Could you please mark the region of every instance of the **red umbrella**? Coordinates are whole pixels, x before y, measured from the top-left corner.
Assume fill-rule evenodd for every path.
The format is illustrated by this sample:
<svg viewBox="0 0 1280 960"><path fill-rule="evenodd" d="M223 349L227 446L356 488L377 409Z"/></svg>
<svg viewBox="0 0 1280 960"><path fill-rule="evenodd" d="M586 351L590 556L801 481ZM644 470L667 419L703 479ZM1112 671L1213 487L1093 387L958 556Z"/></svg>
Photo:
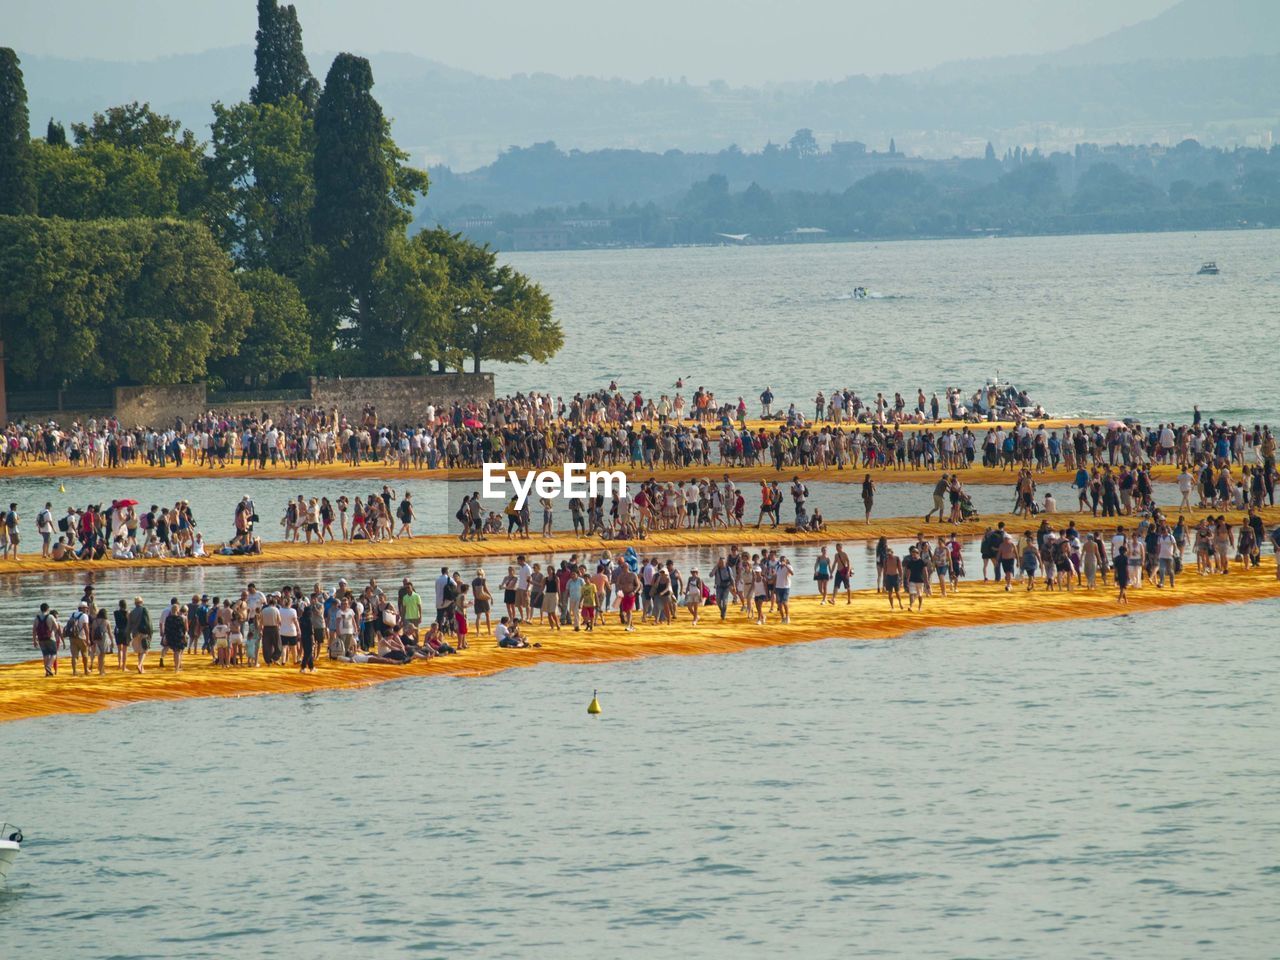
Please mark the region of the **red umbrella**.
<svg viewBox="0 0 1280 960"><path fill-rule="evenodd" d="M477 429L483 427L483 423L475 418L468 418L463 421L463 425L469 428Z"/></svg>
<svg viewBox="0 0 1280 960"><path fill-rule="evenodd" d="M115 506L120 507L128 507L137 506L139 502L134 499L124 499L115 501Z"/></svg>

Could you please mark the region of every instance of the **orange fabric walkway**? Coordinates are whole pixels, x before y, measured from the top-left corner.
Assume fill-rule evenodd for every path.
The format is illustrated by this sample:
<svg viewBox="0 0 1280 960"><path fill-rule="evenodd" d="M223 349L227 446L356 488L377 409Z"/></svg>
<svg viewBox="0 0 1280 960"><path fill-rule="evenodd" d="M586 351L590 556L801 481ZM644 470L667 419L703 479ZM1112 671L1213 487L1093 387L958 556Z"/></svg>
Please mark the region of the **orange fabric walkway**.
<svg viewBox="0 0 1280 960"><path fill-rule="evenodd" d="M814 597L794 598L792 624L753 625L734 609L725 623L713 618L694 628L683 609L676 623L666 627L642 626L632 633L623 632L614 621L593 633L553 632L534 625L528 634L543 647L510 651L497 648L490 637L472 637L473 647L460 654L400 667L331 663L321 655L316 674L304 675L291 668L214 668L204 656L190 656L182 674L158 670L154 651L147 674L108 672L106 676L71 677L69 660L63 656L58 677L45 678L39 661L0 666L0 722L68 713L88 713L136 702L204 697L295 693L366 686L412 676L482 676L513 668L549 663L597 663L653 656L728 653L830 638L869 640L898 637L919 629L1038 623L1047 621L1105 617L1165 609L1185 604L1226 603L1280 597L1280 583L1269 563L1265 568L1223 576L1183 576L1176 590L1131 589L1129 605L1118 606L1114 587L1066 593L1019 589L1007 594L998 586L966 583L958 595L928 598L923 613L890 612L884 596L858 590L851 605L819 606ZM431 691L422 688L425 703Z"/></svg>
<svg viewBox="0 0 1280 960"><path fill-rule="evenodd" d="M630 545L643 554L684 547L772 544L789 545L863 541L883 536L893 539L911 538L921 531L931 538L955 532L962 537L977 536L1001 521L1014 533L1038 527L1041 518L1048 518L1055 528L1065 528L1072 519L1081 532L1113 530L1118 523L1131 530L1138 522L1136 517L1106 518L1083 514L1058 513L1026 519L1003 513L959 524L923 523L920 517L873 519L870 524L849 520L828 522L826 531L787 533L783 525L775 529L754 527L652 532L645 540L611 540L577 537L563 531L548 539L535 534L526 540L508 540L502 533L484 541L460 541L456 535L435 534L387 542L264 543L262 554L237 556L215 554L204 558L186 558L80 561L42 560L38 554L28 554L20 560L0 560L0 575L45 572L77 572L132 568L305 563L340 561L360 562L442 558L473 559L590 551L593 555L606 548L617 556ZM1242 511L1187 511L1188 524L1208 515L1223 512L1235 526L1245 515ZM1259 512L1268 526L1280 521L1280 506Z"/></svg>

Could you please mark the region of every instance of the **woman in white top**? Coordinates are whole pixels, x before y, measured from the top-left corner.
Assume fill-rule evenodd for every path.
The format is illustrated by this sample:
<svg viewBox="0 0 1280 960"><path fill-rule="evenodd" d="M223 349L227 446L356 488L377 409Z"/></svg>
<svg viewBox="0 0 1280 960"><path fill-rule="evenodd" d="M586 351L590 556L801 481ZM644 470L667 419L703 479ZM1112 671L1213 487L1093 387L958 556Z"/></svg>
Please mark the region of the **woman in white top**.
<svg viewBox="0 0 1280 960"><path fill-rule="evenodd" d="M692 618L692 624L695 626L699 624L701 608L703 604L703 583L695 568L690 574L686 581L683 601Z"/></svg>
<svg viewBox="0 0 1280 960"><path fill-rule="evenodd" d="M1145 543L1135 532L1130 537L1127 545L1129 573L1129 589L1138 589L1142 588L1143 572L1143 565L1145 557Z"/></svg>

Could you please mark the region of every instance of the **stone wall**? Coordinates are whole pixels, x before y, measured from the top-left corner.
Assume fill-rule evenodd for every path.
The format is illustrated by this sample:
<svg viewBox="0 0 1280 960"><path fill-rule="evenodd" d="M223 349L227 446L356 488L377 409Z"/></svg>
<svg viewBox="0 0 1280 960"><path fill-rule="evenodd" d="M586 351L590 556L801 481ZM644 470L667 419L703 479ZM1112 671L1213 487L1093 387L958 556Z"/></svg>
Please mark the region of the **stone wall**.
<svg viewBox="0 0 1280 960"><path fill-rule="evenodd" d="M374 406L382 423L414 423L424 419L428 405L434 405L438 410L455 402L492 400L496 394L492 373L474 374L440 374L412 377L322 379L312 378L310 385L311 403L327 408L335 406L344 413L358 416L366 404Z"/></svg>
<svg viewBox="0 0 1280 960"><path fill-rule="evenodd" d="M206 383L185 384L120 387L115 388L115 414L123 426L169 426L178 418L189 419L207 409Z"/></svg>
<svg viewBox="0 0 1280 960"><path fill-rule="evenodd" d="M265 409L277 417L287 408L304 406L337 407L341 413L357 418L367 404L376 408L380 422L410 424L424 420L428 405L434 405L438 411L456 402L492 400L496 394L492 373L475 374L439 374L414 377L311 379L308 399L254 401L247 399L229 403L210 403L205 383L153 386L117 387L114 391L114 414L126 427L143 426L168 427L180 416L186 422L215 406L220 412L257 415ZM25 420L54 419L61 423L69 423L78 418L82 422L88 415L103 416L112 411L98 410L77 413L72 411L44 411L21 415Z"/></svg>

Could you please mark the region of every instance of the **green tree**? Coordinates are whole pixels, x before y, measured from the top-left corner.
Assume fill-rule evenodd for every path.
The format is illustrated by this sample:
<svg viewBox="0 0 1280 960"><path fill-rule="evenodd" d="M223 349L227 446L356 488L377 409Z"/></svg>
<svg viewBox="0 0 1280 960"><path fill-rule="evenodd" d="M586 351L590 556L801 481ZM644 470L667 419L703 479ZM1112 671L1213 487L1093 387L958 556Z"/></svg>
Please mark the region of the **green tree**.
<svg viewBox="0 0 1280 960"><path fill-rule="evenodd" d="M252 319L232 356L225 357L211 366L227 384L255 386L278 382L287 377L308 372L311 367L310 344L311 330L309 313L297 287L291 280L267 269L257 269L240 273L237 278L239 287L248 298Z"/></svg>
<svg viewBox="0 0 1280 960"><path fill-rule="evenodd" d="M48 145L59 147L68 147L68 141L65 127L59 122L57 122L51 117L47 126L45 141Z"/></svg>
<svg viewBox="0 0 1280 960"><path fill-rule="evenodd" d="M564 345L563 329L553 317L551 301L540 286L509 266L497 264L497 255L489 247L472 244L460 235L440 229L419 233L415 239L434 252L448 265L449 281L443 293L450 329L445 357L461 370L463 358L471 358L474 372L479 372L482 360L510 363L546 362Z"/></svg>
<svg viewBox="0 0 1280 960"><path fill-rule="evenodd" d="M106 185L106 176L83 151L52 145L47 142L38 140L31 143L31 164L39 198L38 212L41 217L60 217L80 220L93 218L99 214Z"/></svg>
<svg viewBox="0 0 1280 960"><path fill-rule="evenodd" d="M165 216L199 216L205 204L207 181L204 172L204 147L190 130L183 129L179 121L151 110L149 104L133 102L93 114L91 122L72 124L72 130L79 149L92 160L105 177L105 189L96 214L100 217Z"/></svg>
<svg viewBox="0 0 1280 960"><path fill-rule="evenodd" d="M278 104L293 96L310 110L315 104L320 87L310 71L303 47L301 30L295 7L291 5L281 7L276 0L258 0L258 29L256 34L255 73L257 80L250 93L250 102L256 105Z"/></svg>
<svg viewBox="0 0 1280 960"><path fill-rule="evenodd" d="M358 371L371 375L412 374L429 370L432 363L443 365L450 359L449 341L452 331L449 309L449 266L433 247L429 238L420 233L411 239L399 234L394 238L387 257L380 266L375 277L374 306L367 321L348 332L352 350L349 355L357 358Z"/></svg>
<svg viewBox="0 0 1280 960"><path fill-rule="evenodd" d="M998 184L999 190L1031 206L1048 207L1060 203L1062 196L1057 171L1048 161L1038 160L1023 165L1001 176Z"/></svg>
<svg viewBox="0 0 1280 960"><path fill-rule="evenodd" d="M35 212L37 203L36 191L30 168L30 136L26 89L19 59L12 48L0 47L0 215L15 215Z"/></svg>
<svg viewBox="0 0 1280 960"><path fill-rule="evenodd" d="M1150 181L1125 171L1111 163L1099 163L1089 168L1080 178L1072 199L1073 208L1079 213L1117 213L1147 211L1165 206L1166 195Z"/></svg>
<svg viewBox="0 0 1280 960"><path fill-rule="evenodd" d="M426 175L404 166L405 155L395 146L380 106L372 95L373 76L367 59L341 52L333 62L315 111L315 199L312 216L313 238L325 248L326 266L338 315L333 318L335 331L338 319L354 316L359 324L369 323L375 276L389 252L394 234L403 232L411 219L410 210L414 195L427 189Z"/></svg>
<svg viewBox="0 0 1280 960"><path fill-rule="evenodd" d="M244 334L250 315L249 300L236 284L229 260L203 225L187 221L149 219L76 221L30 217L0 217L0 331L4 336L15 381L26 384L175 383L206 377L208 362L230 354Z"/></svg>
<svg viewBox="0 0 1280 960"><path fill-rule="evenodd" d="M314 130L303 103L293 96L287 96L277 103L213 105L212 152L206 165L210 188L207 210L212 229L224 247L231 251L238 264L248 269L267 268L297 281L302 276L311 253L311 216L316 193L312 169Z"/></svg>
<svg viewBox="0 0 1280 960"><path fill-rule="evenodd" d="M811 129L803 128L796 131L788 144L789 149L797 156L802 159L807 159L818 155L820 149Z"/></svg>

